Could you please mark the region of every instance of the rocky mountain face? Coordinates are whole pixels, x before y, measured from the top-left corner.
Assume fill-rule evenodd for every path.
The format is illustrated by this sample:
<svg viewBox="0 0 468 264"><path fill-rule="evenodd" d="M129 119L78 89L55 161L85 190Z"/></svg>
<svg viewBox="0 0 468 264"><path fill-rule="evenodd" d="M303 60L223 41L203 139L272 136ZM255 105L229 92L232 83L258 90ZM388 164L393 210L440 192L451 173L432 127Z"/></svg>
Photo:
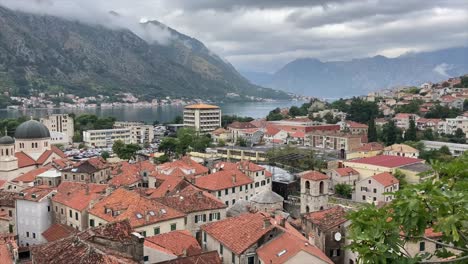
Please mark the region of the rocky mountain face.
<svg viewBox="0 0 468 264"><path fill-rule="evenodd" d="M224 99L228 93L268 98L287 98L286 93L260 87L252 84L238 73L232 66L207 49L200 41L180 33L156 21L150 21L139 25L139 36L131 30L110 28L96 25L86 24L55 17L23 13L0 7L0 92L8 91L12 94L27 95L31 90L53 92L63 92L86 96L99 94L112 95L121 92L132 92L142 98L160 98L165 96L195 98ZM145 32L151 33L154 29L167 35L165 41L148 41L144 36Z"/></svg>
<svg viewBox="0 0 468 264"><path fill-rule="evenodd" d="M429 81L441 81L451 77L459 76L468 73L468 47L462 47L430 52L406 54L396 58L387 58L383 56L376 56L371 58L357 59L349 61L324 62L314 59L298 59L289 63L275 73L269 76L249 73L244 75L252 81L260 85L294 93L322 97L341 97L366 94L371 91L403 85L417 85Z"/></svg>

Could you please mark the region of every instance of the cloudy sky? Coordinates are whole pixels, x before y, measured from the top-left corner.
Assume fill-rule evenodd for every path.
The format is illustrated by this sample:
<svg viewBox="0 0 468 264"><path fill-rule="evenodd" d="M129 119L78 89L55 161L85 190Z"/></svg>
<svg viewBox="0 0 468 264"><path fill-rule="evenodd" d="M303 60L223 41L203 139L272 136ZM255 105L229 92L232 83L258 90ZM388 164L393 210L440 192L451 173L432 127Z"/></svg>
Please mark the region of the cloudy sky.
<svg viewBox="0 0 468 264"><path fill-rule="evenodd" d="M108 14L111 10L118 13L128 21L138 21L142 19L155 19L183 33L201 40L208 48L229 61L239 70L246 71L273 72L296 58L311 57L325 61L350 59L378 55L393 57L412 51L428 51L451 47L468 45L468 0L463 0L0 0L0 4L13 8L33 12L52 14L93 23L108 23ZM161 32L161 37L155 37L156 41L164 41L166 32Z"/></svg>

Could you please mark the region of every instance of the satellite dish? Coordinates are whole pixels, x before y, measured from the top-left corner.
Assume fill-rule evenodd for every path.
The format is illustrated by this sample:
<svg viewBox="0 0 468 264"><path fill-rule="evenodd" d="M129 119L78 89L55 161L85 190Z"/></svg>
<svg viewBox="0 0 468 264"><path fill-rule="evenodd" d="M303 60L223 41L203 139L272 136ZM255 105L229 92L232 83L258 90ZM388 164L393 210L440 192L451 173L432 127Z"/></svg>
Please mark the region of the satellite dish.
<svg viewBox="0 0 468 264"><path fill-rule="evenodd" d="M340 241L342 238L342 236L340 232L336 232L338 233L335 233L334 238L336 241Z"/></svg>

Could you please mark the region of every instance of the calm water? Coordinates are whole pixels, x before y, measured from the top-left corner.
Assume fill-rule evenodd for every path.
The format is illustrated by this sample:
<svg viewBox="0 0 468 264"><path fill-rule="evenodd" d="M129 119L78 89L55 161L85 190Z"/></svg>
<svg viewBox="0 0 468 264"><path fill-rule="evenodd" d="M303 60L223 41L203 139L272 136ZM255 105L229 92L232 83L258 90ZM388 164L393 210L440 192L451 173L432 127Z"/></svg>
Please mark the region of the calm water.
<svg viewBox="0 0 468 264"><path fill-rule="evenodd" d="M46 116L50 114L65 113L74 113L77 115L88 113L95 114L99 116L112 116L121 121L143 121L149 123L151 123L156 120L162 123L172 121L177 115L182 115L183 107L182 105L169 105L152 108L135 108L131 107L102 109L98 108L94 109L39 109L17 110L0 110L0 119L7 118L16 118L22 116L32 116L37 118ZM300 106L304 102L300 101L280 101L278 102L254 102L230 103L218 104L221 106L223 114L228 115L249 116L255 118L265 117L271 110L277 107L283 108L295 105Z"/></svg>

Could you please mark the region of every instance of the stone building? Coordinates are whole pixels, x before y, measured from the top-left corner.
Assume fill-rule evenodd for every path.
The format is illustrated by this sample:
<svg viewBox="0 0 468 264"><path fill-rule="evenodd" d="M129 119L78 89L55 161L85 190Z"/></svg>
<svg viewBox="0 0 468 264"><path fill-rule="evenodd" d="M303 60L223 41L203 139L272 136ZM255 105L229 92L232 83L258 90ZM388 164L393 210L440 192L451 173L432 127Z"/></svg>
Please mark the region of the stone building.
<svg viewBox="0 0 468 264"><path fill-rule="evenodd" d="M280 211L284 210L283 209L283 204L284 198L274 192L270 190L265 190L253 196L250 200L251 207L253 210L265 212L272 213L279 210Z"/></svg>
<svg viewBox="0 0 468 264"><path fill-rule="evenodd" d="M326 209L328 202L328 193L330 182L330 180L328 176L317 171L306 171L299 174L301 181L301 211L300 209L301 214L306 213L317 211L321 210Z"/></svg>

